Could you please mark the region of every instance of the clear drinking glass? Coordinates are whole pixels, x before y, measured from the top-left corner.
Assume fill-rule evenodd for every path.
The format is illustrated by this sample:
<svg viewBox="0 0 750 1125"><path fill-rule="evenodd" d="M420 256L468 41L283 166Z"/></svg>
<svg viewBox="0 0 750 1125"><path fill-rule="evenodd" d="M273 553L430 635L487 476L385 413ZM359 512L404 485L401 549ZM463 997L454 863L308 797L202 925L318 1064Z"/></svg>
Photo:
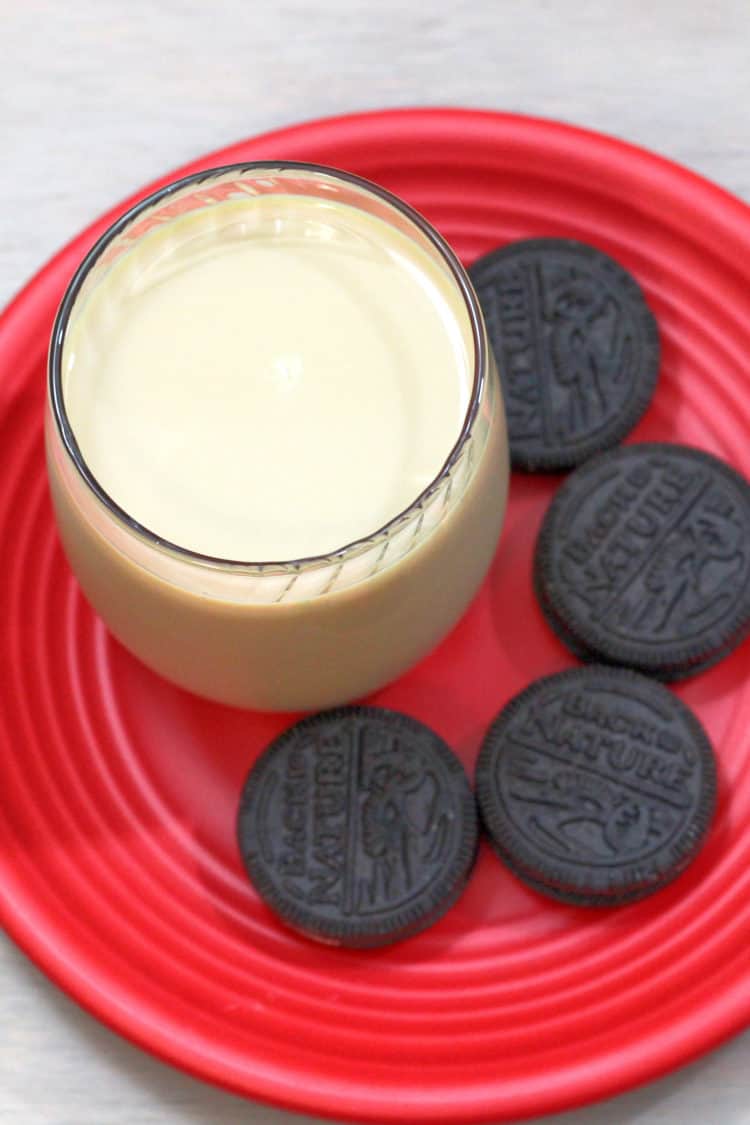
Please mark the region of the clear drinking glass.
<svg viewBox="0 0 750 1125"><path fill-rule="evenodd" d="M148 666L191 691L230 704L272 710L316 709L356 699L390 681L426 654L456 622L479 587L493 556L504 513L508 478L507 436L499 383L477 299L459 262L447 244L423 218L395 196L355 176L309 164L262 162L218 168L179 180L134 206L103 235L78 268L62 300L51 338L46 433L48 472L57 522L67 556L88 599L116 637ZM183 548L138 523L105 492L86 464L66 411L63 370L66 334L111 264L154 230L193 210L219 208L227 201L272 194L322 196L357 207L397 227L426 252L454 286L466 315L473 358L473 386L463 426L438 475L404 511L363 538L322 556L272 562L216 558Z"/></svg>

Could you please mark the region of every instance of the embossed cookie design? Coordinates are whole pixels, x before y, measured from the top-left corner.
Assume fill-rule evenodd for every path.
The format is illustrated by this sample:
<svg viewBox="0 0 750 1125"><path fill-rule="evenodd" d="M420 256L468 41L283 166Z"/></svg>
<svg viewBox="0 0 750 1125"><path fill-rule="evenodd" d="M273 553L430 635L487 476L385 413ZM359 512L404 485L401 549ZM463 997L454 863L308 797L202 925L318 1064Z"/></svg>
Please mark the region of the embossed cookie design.
<svg viewBox="0 0 750 1125"><path fill-rule="evenodd" d="M733 469L708 453L681 445L646 443L629 446L592 460L572 474L559 489L543 520L535 552L534 581L540 605L551 627L580 658L630 666L669 681L694 674L722 659L745 638L750 628L750 484Z"/></svg>
<svg viewBox="0 0 750 1125"><path fill-rule="evenodd" d="M513 467L532 471L567 469L619 443L641 418L653 396L658 374L660 349L656 322L635 279L607 254L578 241L547 238L518 241L494 251L475 262L468 270L481 304L503 387Z"/></svg>
<svg viewBox="0 0 750 1125"><path fill-rule="evenodd" d="M476 857L478 830L476 803L461 762L433 731L406 715L374 707L349 707L315 715L294 725L270 745L251 770L243 792L238 821L238 844L250 879L269 906L289 925L321 941L358 947L383 945L411 936L437 921L460 896Z"/></svg>
<svg viewBox="0 0 750 1125"><path fill-rule="evenodd" d="M536 681L506 706L488 731L477 765L476 788L482 818L496 852L515 874L539 892L568 903L595 906L617 905L639 899L664 887L684 871L703 843L715 811L716 771L713 752L705 732L691 711L664 686L629 670L594 666L560 673Z"/></svg>

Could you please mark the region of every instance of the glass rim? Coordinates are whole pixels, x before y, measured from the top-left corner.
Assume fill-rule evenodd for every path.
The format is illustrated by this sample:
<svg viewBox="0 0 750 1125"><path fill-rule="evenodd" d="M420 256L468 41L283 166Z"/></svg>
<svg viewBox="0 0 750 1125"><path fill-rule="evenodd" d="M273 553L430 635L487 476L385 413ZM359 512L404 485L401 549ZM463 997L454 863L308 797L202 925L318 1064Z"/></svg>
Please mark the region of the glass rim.
<svg viewBox="0 0 750 1125"><path fill-rule="evenodd" d="M146 196L129 208L103 232L79 264L64 293L53 324L48 364L48 393L57 434L78 475L90 491L117 522L144 542L187 562L212 568L251 573L276 572L344 561L361 553L378 540L386 537L432 496L459 460L474 426L487 376L487 352L481 310L467 274L450 245L420 213L394 194L363 177L328 166L305 161L263 160L228 164L208 168L173 181ZM472 390L459 435L438 472L423 490L404 508L382 525L367 534L323 554L277 560L237 560L200 552L177 544L136 520L104 489L87 464L74 433L65 406L62 382L62 356L67 327L79 293L90 273L109 245L144 212L183 189L227 174L284 173L288 169L327 177L352 185L374 196L405 216L428 241L448 268L463 300L470 324L474 350Z"/></svg>

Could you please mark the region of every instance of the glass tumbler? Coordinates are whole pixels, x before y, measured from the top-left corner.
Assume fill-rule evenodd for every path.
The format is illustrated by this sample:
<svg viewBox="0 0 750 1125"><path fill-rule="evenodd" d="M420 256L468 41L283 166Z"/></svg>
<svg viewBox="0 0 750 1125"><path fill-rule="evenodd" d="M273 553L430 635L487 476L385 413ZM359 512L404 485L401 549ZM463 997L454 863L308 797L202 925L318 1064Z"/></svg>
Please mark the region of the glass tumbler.
<svg viewBox="0 0 750 1125"><path fill-rule="evenodd" d="M49 481L57 523L67 557L88 600L121 644L159 674L195 693L229 704L266 710L313 710L356 700L397 677L432 649L461 616L482 582L494 553L504 515L509 472L506 428L499 381L478 302L465 272L447 243L419 214L390 193L355 176L307 163L258 162L212 169L173 183L135 205L101 237L77 270L63 298L51 338L45 432ZM402 512L365 536L320 556L276 561L223 559L185 548L140 523L108 494L86 463L66 407L66 345L83 307L114 263L191 211L210 213L220 227L223 207L276 194L331 199L359 209L393 226L429 256L454 293L474 372L464 422L437 475Z"/></svg>

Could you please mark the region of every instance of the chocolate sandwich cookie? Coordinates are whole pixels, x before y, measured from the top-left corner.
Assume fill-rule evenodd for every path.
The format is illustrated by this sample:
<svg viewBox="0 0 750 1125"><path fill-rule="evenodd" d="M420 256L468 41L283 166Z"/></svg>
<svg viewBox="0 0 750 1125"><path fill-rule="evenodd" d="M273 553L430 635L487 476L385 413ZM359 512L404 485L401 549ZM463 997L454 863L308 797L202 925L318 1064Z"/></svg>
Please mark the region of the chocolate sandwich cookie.
<svg viewBox="0 0 750 1125"><path fill-rule="evenodd" d="M554 632L581 658L629 666L670 681L702 671L732 651L750 630L750 484L734 470L708 453L682 445L650 443L629 446L595 458L574 472L559 489L544 518L535 550L534 581L540 606Z"/></svg>
<svg viewBox="0 0 750 1125"><path fill-rule="evenodd" d="M290 926L326 943L364 947L388 944L417 933L439 919L458 898L468 878L477 850L478 820L475 800L462 764L438 735L407 715L372 707L350 707L317 714L294 725L271 744L251 770L243 791L238 821L238 843L249 877L268 905Z"/></svg>
<svg viewBox="0 0 750 1125"><path fill-rule="evenodd" d="M710 827L716 799L716 770L712 747L698 720L680 700L660 684L627 669L593 666L549 676L533 683L506 706L488 731L477 764L476 787L482 818L496 852L517 876L541 893L571 904L598 906L624 904L660 889L677 877L695 857Z"/></svg>
<svg viewBox="0 0 750 1125"><path fill-rule="evenodd" d="M530 471L565 470L620 442L642 416L654 393L659 367L659 342L656 322L635 279L607 254L583 243L564 239L542 238L512 243L485 255L468 270L481 305L502 381L513 467Z"/></svg>

